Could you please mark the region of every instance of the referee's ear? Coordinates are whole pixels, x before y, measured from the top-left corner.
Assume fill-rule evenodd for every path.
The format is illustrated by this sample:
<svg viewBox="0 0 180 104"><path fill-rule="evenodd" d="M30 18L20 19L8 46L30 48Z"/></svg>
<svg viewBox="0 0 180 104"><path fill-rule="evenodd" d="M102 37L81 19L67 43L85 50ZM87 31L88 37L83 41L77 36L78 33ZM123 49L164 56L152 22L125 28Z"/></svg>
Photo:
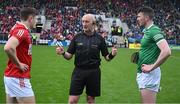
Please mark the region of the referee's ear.
<svg viewBox="0 0 180 104"><path fill-rule="evenodd" d="M96 22L94 20L92 24L95 25L96 25Z"/></svg>

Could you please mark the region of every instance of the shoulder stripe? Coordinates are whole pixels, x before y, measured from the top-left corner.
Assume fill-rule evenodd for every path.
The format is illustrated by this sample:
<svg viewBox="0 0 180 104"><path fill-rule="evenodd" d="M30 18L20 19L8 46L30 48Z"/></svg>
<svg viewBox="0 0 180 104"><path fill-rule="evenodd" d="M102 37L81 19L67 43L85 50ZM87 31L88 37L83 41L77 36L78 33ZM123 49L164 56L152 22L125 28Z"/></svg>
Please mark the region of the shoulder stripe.
<svg viewBox="0 0 180 104"><path fill-rule="evenodd" d="M153 37L155 41L156 40L157 40L161 38L164 38L162 34L158 34Z"/></svg>

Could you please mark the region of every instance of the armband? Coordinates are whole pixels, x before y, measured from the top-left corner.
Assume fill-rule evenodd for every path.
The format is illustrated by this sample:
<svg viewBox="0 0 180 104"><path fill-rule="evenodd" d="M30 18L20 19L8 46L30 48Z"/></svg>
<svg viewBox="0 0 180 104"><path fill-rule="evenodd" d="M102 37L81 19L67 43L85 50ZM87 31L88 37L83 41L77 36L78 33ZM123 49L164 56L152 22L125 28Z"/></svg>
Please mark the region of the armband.
<svg viewBox="0 0 180 104"><path fill-rule="evenodd" d="M66 52L65 51L61 54L64 56Z"/></svg>
<svg viewBox="0 0 180 104"><path fill-rule="evenodd" d="M108 59L113 59L115 57L111 54L113 53L111 52L108 57L110 58Z"/></svg>

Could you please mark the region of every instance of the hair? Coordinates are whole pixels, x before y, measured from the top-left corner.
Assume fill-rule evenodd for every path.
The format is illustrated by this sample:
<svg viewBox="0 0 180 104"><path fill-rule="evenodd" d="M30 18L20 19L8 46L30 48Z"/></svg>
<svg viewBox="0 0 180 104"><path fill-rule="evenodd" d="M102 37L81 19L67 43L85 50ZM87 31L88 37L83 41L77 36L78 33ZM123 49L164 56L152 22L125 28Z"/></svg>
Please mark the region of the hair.
<svg viewBox="0 0 180 104"><path fill-rule="evenodd" d="M30 15L34 16L37 15L37 12L35 8L27 7L26 8L22 8L20 12L20 18L21 20L26 21Z"/></svg>
<svg viewBox="0 0 180 104"><path fill-rule="evenodd" d="M154 17L154 10L150 7L142 7L138 9L138 13L142 12L143 14L147 16L152 20Z"/></svg>

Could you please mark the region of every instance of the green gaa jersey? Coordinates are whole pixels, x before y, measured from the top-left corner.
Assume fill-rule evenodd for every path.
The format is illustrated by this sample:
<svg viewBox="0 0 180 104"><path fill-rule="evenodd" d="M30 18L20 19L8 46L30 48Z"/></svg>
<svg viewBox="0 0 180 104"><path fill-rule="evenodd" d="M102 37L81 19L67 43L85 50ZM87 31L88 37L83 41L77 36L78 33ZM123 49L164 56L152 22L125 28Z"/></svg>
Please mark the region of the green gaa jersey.
<svg viewBox="0 0 180 104"><path fill-rule="evenodd" d="M160 28L152 24L152 25L147 28L145 28L143 32L144 32L144 35L142 39L141 40L141 47L139 53L138 68L138 73L141 73L142 72L141 67L142 64L151 64L155 63L160 53L160 49L158 48L157 44L160 40L164 39L164 35L163 32L161 32Z"/></svg>

